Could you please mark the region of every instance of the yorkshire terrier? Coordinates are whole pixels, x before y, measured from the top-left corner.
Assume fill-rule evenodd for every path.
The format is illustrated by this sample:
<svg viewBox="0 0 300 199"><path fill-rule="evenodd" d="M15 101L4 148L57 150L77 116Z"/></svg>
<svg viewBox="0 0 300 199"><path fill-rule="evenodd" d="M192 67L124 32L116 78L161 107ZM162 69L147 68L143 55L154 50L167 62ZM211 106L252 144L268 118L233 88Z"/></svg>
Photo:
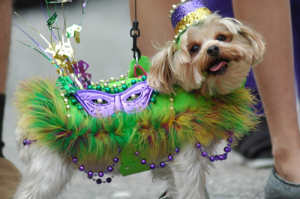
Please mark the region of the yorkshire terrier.
<svg viewBox="0 0 300 199"><path fill-rule="evenodd" d="M248 75L250 69L262 61L265 50L265 44L261 35L249 27L244 25L238 20L231 18L224 18L214 13L198 24L189 27L181 37L181 41L179 45L170 42L159 52L154 56L148 79L148 84L153 88L161 93L170 94L174 92L174 85L179 85L187 91L199 90L202 95L223 95L243 86L243 83ZM163 198L181 199L186 198L205 198L205 173L208 169L208 161L202 159L195 148L187 145L185 149L174 162L168 165L168 172L160 173L156 170L153 173L155 178L163 178L168 179L168 189L167 193ZM213 144L209 150L213 150Z"/></svg>
<svg viewBox="0 0 300 199"><path fill-rule="evenodd" d="M181 87L188 92L198 92L204 96L212 96L225 95L243 86L243 83L248 74L250 68L256 66L262 59L265 49L265 44L263 38L255 31L233 18L223 18L215 13L211 15L195 24L189 26L185 32L181 35L180 42L170 42L155 55L147 78L147 82L150 87L162 94L168 95L176 93L177 85ZM24 175L15 197L17 199L39 198L44 199L52 199L58 196L62 192L66 185L71 179L74 171L71 167L72 161L46 146L31 144L30 147L24 148L23 143L25 131L31 130L20 127L17 130L17 143L19 148L21 160L26 164ZM203 158L199 150L189 143L181 147L180 152L173 161L167 163L163 170L153 170L153 177L168 181L167 195L162 198L183 199L205 199L205 173L208 169L210 162L208 158ZM209 146L201 148L208 153L213 152L215 145L214 143ZM94 165L89 165L89 167L106 168L108 165L102 162ZM115 167L113 172L118 173L117 167ZM45 175L37 175L42 172ZM19 121L20 124L26 121Z"/></svg>

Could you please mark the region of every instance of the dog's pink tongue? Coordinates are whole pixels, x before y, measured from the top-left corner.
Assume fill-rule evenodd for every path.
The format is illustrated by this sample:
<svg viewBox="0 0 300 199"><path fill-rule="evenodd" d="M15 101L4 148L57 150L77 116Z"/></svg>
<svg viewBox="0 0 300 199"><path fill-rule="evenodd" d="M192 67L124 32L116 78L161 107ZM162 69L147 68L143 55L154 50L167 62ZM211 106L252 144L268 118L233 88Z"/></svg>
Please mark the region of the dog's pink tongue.
<svg viewBox="0 0 300 199"><path fill-rule="evenodd" d="M219 61L221 62L218 62L211 67L210 66L210 71L216 72L217 71L224 67L226 64L227 66L227 62L223 61Z"/></svg>

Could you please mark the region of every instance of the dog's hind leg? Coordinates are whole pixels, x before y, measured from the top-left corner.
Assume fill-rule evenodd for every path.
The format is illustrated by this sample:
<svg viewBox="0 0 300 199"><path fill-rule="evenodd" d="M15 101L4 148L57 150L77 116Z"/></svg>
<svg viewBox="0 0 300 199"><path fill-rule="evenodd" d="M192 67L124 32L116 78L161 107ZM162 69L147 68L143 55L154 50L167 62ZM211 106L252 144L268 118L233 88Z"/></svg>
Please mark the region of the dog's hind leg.
<svg viewBox="0 0 300 199"><path fill-rule="evenodd" d="M207 158L202 157L200 151L194 146L189 145L182 149L180 153L174 158L174 161L168 164L173 172L175 188L177 190L168 190L168 195L173 199L206 199L205 192L205 172L207 172L208 167L210 163ZM210 153L212 151L212 147L208 147L210 148L205 150Z"/></svg>
<svg viewBox="0 0 300 199"><path fill-rule="evenodd" d="M71 180L74 170L71 162L64 157L60 155L56 152L44 146L39 145L38 143L34 143L28 146L19 146L23 144L18 139L18 131L17 134L17 140L20 150L20 157L26 166L23 172L23 177L15 195L14 199L53 199L58 197L62 192L65 188L66 184Z"/></svg>

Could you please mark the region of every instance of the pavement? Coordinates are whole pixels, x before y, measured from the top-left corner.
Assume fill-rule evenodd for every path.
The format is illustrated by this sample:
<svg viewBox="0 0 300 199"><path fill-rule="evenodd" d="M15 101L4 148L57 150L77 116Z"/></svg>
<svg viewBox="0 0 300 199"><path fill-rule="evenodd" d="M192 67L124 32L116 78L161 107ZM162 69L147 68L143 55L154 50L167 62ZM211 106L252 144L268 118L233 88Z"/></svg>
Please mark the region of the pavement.
<svg viewBox="0 0 300 199"><path fill-rule="evenodd" d="M129 64L132 59L132 39L129 35L131 24L129 14L128 1L122 0L102 1L89 1L87 7L82 26L81 41L80 45L76 45L76 60L81 59L90 64L89 72L93 74L94 81L111 77L117 77L122 74L126 74ZM12 38L10 54L10 62L7 86L7 101L5 110L4 133L4 139L6 146L4 149L4 155L18 167L22 171L23 166L19 159L14 139L14 131L16 127L16 111L13 105L13 96L18 82L36 76L48 76L57 77L56 70L45 58L33 50L17 42L17 40L33 45L35 44L23 34L16 26L12 26ZM215 167L211 169L207 179L207 189L211 199L260 199L264 197L263 189L272 168L258 169L253 169L241 164L244 161L236 154L232 153L226 161L214 163ZM158 198L160 194L164 192L167 185L163 182L153 183L149 172L145 172L126 177L114 177L112 184L99 185L86 179L86 177L78 175L67 188L65 193L59 198L64 199L137 199L141 198L146 199L153 199ZM40 7L16 10L25 20L31 24L50 40L50 36L43 13ZM71 5L65 5L65 12L68 26L79 22L81 18L81 9L76 1ZM32 30L20 19L14 15L13 18L13 23L19 26L27 32L43 46L47 48L47 44L40 39L38 34ZM62 16L58 10L59 16ZM62 23L62 17L59 22Z"/></svg>

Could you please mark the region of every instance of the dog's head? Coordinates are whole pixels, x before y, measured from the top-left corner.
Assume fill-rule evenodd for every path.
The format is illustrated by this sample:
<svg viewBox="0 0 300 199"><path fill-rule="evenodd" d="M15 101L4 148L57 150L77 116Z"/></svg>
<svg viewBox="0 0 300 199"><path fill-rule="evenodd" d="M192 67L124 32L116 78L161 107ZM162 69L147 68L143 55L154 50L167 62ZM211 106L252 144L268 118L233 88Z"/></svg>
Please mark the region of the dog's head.
<svg viewBox="0 0 300 199"><path fill-rule="evenodd" d="M194 89L199 89L203 95L207 94L211 95L220 94L226 94L240 87L247 76L250 68L258 64L262 59L265 49L265 44L262 37L255 31L233 18L223 18L216 14L212 14L205 19L189 27L185 32L180 35L180 39L178 43L170 42L154 56L148 78L148 84L154 89L162 93L171 94L174 90L174 85L179 85L188 92Z"/></svg>

